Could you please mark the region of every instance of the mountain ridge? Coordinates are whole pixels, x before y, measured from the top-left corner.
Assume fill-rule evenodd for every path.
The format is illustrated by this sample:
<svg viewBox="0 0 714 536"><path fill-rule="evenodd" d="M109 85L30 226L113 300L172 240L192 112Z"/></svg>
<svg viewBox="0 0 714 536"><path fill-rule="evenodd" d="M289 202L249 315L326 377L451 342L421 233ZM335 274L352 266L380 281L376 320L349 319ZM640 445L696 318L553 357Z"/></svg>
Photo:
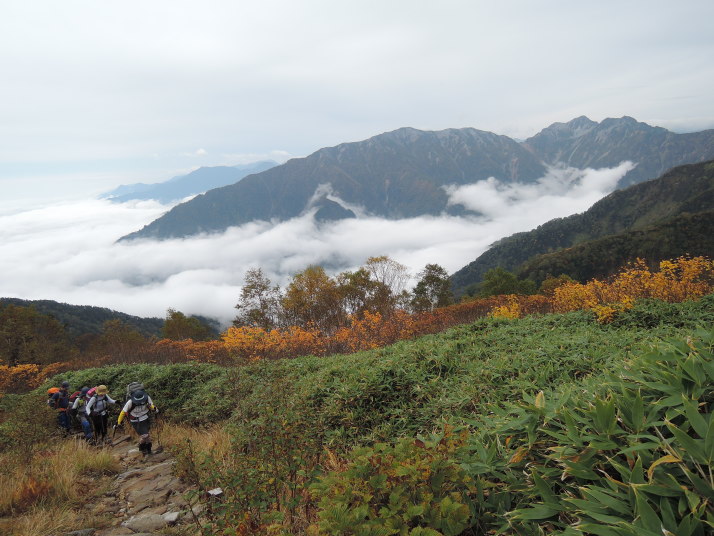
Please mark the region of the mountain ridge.
<svg viewBox="0 0 714 536"><path fill-rule="evenodd" d="M545 175L548 166L565 165L582 169L613 167L628 159L638 164L621 179L621 187L655 178L673 166L714 158L714 129L688 134L676 134L660 127L653 127L627 116L617 119L609 118L597 123L582 115L567 123L555 123L520 143L506 136L470 128L427 131L406 127L377 135L362 141L345 143L321 149L304 158L294 158L281 165L245 178L238 183L209 191L175 207L140 230L125 236L121 240L141 238L166 239L222 231L229 227L256 220L281 221L303 215L317 189L328 184L338 198L353 206L361 206L368 215L393 219L446 213L456 215L468 212L463 206L450 206L444 186L469 184L491 177L504 182L533 182ZM346 210L330 212L337 218L350 217Z"/></svg>
<svg viewBox="0 0 714 536"><path fill-rule="evenodd" d="M182 237L203 232L218 232L230 226L255 220L284 220L301 215L317 189L328 184L349 204L364 206L367 212L379 216L395 219L428 214L437 215L444 211L458 212L462 209L447 207L448 197L442 186L455 183L465 184L495 175L507 181L516 179L534 181L545 173L545 167L527 150L509 138L473 129L454 129L437 137L436 133L407 128L379 135L361 142L352 142L318 150L308 157L292 159L282 165L245 178L240 183L212 190L176 207L138 232L126 236L121 239ZM454 158L453 149L457 147L484 148L510 155L505 162L487 158L478 159L475 150L459 150Z"/></svg>

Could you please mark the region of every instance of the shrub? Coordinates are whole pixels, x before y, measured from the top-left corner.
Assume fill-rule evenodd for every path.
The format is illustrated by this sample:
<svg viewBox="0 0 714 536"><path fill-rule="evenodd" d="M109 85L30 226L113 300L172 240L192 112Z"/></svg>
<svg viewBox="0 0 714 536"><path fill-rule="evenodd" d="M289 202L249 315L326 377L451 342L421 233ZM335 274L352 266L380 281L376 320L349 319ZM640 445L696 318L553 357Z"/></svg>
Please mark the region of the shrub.
<svg viewBox="0 0 714 536"><path fill-rule="evenodd" d="M453 455L464 443L467 434L455 434L448 426L442 436L428 439L406 439L392 445L382 443L358 449L351 454L349 463L343 471L327 474L312 486L313 493L319 498L319 522L311 528L315 534L356 535L403 534L429 536L441 534L451 536L461 534L472 525L472 516L467 495L471 479Z"/></svg>
<svg viewBox="0 0 714 536"><path fill-rule="evenodd" d="M430 530L429 534L486 533L596 535L706 535L714 530L712 462L714 458L714 332L701 332L685 340L672 340L668 346L642 356L605 382L592 380L586 389L566 389L558 397L541 392L527 397L521 403L508 405L477 421L477 430L454 444L440 461L446 473L434 481L428 469L436 456L421 445L404 439L393 446L379 445L350 453L346 467L325 476L312 488L321 506L316 532L328 534L414 534L417 527ZM425 486L434 497L450 497L449 508L455 507L452 525L437 516L428 520L421 516L435 504L425 500Z"/></svg>

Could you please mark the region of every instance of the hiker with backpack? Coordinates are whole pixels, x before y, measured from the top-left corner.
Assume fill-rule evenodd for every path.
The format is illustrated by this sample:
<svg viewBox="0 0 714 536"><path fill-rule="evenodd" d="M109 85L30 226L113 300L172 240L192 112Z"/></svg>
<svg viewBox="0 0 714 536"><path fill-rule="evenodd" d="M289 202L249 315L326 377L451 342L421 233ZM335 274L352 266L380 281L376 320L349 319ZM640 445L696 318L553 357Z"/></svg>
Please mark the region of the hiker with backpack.
<svg viewBox="0 0 714 536"><path fill-rule="evenodd" d="M93 437L92 426L89 420L89 417L86 412L86 407L90 399L88 395L90 388L88 387L83 387L74 401L72 408L72 413L75 415L81 426L86 440L91 441Z"/></svg>
<svg viewBox="0 0 714 536"><path fill-rule="evenodd" d="M139 449L144 456L152 454L152 444L150 436L150 410L158 414L158 409L144 389L142 384L133 381L127 388L128 399L121 412L118 418L117 425L121 424L125 416L129 416L129 421L140 438L139 443Z"/></svg>
<svg viewBox="0 0 714 536"><path fill-rule="evenodd" d="M68 381L63 381L59 389L51 394L47 402L49 406L57 411L57 418L59 427L63 429L64 432L67 436L70 432L71 427L70 416L68 412L69 406L69 389L70 385Z"/></svg>
<svg viewBox="0 0 714 536"><path fill-rule="evenodd" d="M98 385L96 389L95 393L86 405L86 414L91 420L94 430L94 435L97 445L103 442L110 441L107 436L108 424L108 408L109 404L116 404L116 401L107 395L109 391L106 385Z"/></svg>

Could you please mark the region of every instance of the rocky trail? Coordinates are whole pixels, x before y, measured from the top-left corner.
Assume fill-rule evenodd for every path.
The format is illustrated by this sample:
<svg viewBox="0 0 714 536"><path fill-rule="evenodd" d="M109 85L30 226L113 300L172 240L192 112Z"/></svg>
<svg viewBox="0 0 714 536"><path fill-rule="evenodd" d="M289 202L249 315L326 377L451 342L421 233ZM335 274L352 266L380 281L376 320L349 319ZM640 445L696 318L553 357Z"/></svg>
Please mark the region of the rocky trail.
<svg viewBox="0 0 714 536"><path fill-rule="evenodd" d="M86 506L95 517L109 522L101 524L103 528L92 528L63 533L68 536L144 536L154 534L166 534L167 527L193 523L193 515L183 495L189 488L172 473L174 461L169 452L159 447L154 454L145 457L138 449L135 439L127 435L115 439L112 447L106 447L120 462L124 470L114 478L108 490Z"/></svg>

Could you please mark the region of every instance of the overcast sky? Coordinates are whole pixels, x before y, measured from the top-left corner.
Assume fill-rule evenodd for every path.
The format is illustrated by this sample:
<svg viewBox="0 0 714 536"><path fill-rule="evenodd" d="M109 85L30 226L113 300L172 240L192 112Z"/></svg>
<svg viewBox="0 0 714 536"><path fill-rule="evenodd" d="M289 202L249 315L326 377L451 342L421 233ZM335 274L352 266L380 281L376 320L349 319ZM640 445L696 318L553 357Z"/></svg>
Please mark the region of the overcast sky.
<svg viewBox="0 0 714 536"><path fill-rule="evenodd" d="M128 0L121 2L34 0L0 3L0 184L3 194L0 211L53 199L99 193L121 183L161 181L203 165L240 163L266 157L305 156L322 147L363 139L404 126L433 130L454 127L471 127L524 138L555 122L585 115L595 120L626 115L680 132L714 127L714 4L711 0L602 2L542 1L342 1Z"/></svg>
<svg viewBox="0 0 714 536"><path fill-rule="evenodd" d="M33 0L0 2L0 295L105 306L132 314L162 316L168 307L230 320L246 269L260 266L280 285L311 263L323 263L338 269L356 268L372 255L389 254L414 272L435 261L452 272L477 257L491 242L515 232L527 230L554 217L580 212L611 190L630 164L599 172L562 170L544 177L537 186L506 187L493 181L448 190L452 200L485 213L481 220L446 217L389 222L367 217L318 228L308 216L274 226L251 224L215 236L156 243L115 244L116 239L147 224L169 208L152 202L115 205L93 197L120 184L163 181L201 166L245 163L269 157L279 161L407 126L427 130L472 127L524 139L554 122L585 115L595 120L626 115L682 133L714 127L714 1L596 1L343 1L127 0L120 2Z"/></svg>

